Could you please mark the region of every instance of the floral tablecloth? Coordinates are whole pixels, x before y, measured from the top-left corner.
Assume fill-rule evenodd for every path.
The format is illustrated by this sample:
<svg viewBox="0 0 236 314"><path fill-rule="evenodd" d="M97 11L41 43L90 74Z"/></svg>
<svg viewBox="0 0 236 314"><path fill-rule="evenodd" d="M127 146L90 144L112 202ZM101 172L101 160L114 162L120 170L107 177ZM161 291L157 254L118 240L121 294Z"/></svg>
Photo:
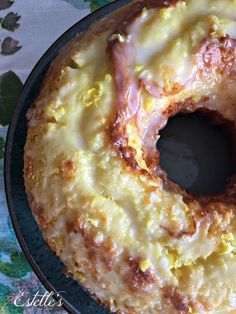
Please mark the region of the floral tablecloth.
<svg viewBox="0 0 236 314"><path fill-rule="evenodd" d="M44 294L45 291L38 279L33 272L20 248L13 229L9 216L5 197L3 177L3 158L6 135L8 126L17 98L26 79L33 67L41 56L54 41L67 29L83 17L99 7L106 4L110 0L0 0L0 110L0 314L5 313L9 314L20 313L66 313L63 309L59 307L36 306L30 302L16 302L17 297L21 291L28 295L28 299L32 300L37 293Z"/></svg>

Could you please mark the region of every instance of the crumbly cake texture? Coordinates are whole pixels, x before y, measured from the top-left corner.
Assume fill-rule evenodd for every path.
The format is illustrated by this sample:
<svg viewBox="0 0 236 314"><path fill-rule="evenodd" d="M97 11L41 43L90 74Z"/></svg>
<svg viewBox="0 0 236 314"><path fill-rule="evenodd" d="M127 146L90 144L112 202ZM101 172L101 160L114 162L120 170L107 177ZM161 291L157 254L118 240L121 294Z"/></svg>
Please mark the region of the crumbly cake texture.
<svg viewBox="0 0 236 314"><path fill-rule="evenodd" d="M236 58L236 0L200 0L172 1L146 0L133 2L91 26L89 30L79 35L60 52L47 73L39 95L28 112L28 130L24 159L24 179L30 207L47 243L63 262L68 272L87 289L90 294L114 312L130 314L218 313L236 313L236 190L235 177L231 178L224 192L218 195L194 197L170 181L158 165L159 157L155 147L159 130L165 126L169 117L179 112L191 112L197 110L218 113L235 131L236 109Z"/></svg>

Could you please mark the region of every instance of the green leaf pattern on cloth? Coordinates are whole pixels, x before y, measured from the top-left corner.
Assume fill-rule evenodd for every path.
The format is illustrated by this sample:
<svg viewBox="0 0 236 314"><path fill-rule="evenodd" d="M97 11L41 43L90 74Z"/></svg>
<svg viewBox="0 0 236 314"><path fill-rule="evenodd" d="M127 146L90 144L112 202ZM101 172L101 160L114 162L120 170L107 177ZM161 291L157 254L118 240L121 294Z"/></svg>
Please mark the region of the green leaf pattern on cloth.
<svg viewBox="0 0 236 314"><path fill-rule="evenodd" d="M87 7L87 3L85 1L77 0L63 0L63 1L67 2L73 6L78 9L83 9Z"/></svg>
<svg viewBox="0 0 236 314"><path fill-rule="evenodd" d="M24 81L39 57L38 52L34 47L35 43L45 44L44 48L40 54L60 35L56 35L55 39L42 42L46 38L45 33L51 34L53 30L44 28L44 24L49 15L57 20L56 27L59 28L66 19L72 22L64 28L61 28L59 34L64 32L68 27L87 14L92 11L112 1L110 0L30 0L26 1L20 0L0 0L0 64L3 59L3 71L0 67L0 218L0 314L67 314L62 308L50 308L29 306L15 307L14 300L21 290L27 293L31 300L37 292L44 294L45 290L33 272L20 248L17 240L9 217L4 193L3 172L3 159L7 128L18 97L22 87L22 76ZM23 74L22 69L18 65L19 62L25 66L26 71L26 75ZM30 59L35 52L36 59L28 65ZM63 20L58 17L57 11L62 14ZM31 25L26 24L26 20L31 21ZM21 36L24 31L28 37ZM24 49L20 46L23 42ZM41 13L36 14L38 9ZM34 11L34 19L32 11ZM55 12L54 16L51 12ZM26 31L30 28L30 32Z"/></svg>
<svg viewBox="0 0 236 314"><path fill-rule="evenodd" d="M110 2L112 1L104 0L84 0L88 2L89 2L90 7L91 11L93 11L97 9L102 6L103 6L109 3Z"/></svg>
<svg viewBox="0 0 236 314"><path fill-rule="evenodd" d="M1 272L7 276L17 278L25 276L30 270L31 269L28 263L25 258L24 254L21 252L15 251L10 254L10 262L4 262L0 260L0 272Z"/></svg>
<svg viewBox="0 0 236 314"><path fill-rule="evenodd" d="M3 309L1 310L5 312L3 313L9 313L9 309L8 308L4 306L7 303L8 299L8 295L9 295L11 291L10 288L0 283L0 309Z"/></svg>
<svg viewBox="0 0 236 314"><path fill-rule="evenodd" d="M0 76L0 124L4 126L8 124L10 120L12 113L16 103L16 101L19 95L23 85L21 81L17 75L12 71L8 71Z"/></svg>
<svg viewBox="0 0 236 314"><path fill-rule="evenodd" d="M84 7L86 2L87 3L88 3L90 7L91 11L93 11L104 5L105 5L112 1L110 0L83 0L85 1L77 0L63 0L71 4L75 7L79 9L85 8Z"/></svg>

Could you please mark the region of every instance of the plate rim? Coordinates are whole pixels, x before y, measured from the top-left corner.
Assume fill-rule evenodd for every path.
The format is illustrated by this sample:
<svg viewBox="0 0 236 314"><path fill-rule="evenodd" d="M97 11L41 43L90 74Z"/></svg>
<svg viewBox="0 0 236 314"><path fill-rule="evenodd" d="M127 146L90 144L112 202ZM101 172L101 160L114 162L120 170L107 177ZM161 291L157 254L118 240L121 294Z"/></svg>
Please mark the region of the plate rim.
<svg viewBox="0 0 236 314"><path fill-rule="evenodd" d="M116 0L109 3L88 14L70 27L57 38L42 55L33 67L28 76L23 86L15 105L8 128L7 132L4 156L4 184L7 206L8 210L16 237L24 254L32 269L32 270L46 290L53 293L53 298L57 300L61 299L63 303L62 306L68 313L77 314L82 314L79 309L77 309L59 293L46 277L45 275L31 254L24 237L21 232L20 226L18 225L17 216L13 202L12 194L10 168L11 170L11 158L14 134L18 123L19 117L24 105L24 100L28 94L29 86L34 85L35 80L40 69L44 64L44 62L52 51L56 50L56 54L53 58L54 61L60 50L67 44L76 37L77 34L87 30L79 31L78 28L86 21L91 19L89 26L116 10L131 2L133 0ZM68 39L63 47L58 47L59 43L71 33L73 34L72 39ZM48 69L43 75L43 79L40 85L42 84Z"/></svg>

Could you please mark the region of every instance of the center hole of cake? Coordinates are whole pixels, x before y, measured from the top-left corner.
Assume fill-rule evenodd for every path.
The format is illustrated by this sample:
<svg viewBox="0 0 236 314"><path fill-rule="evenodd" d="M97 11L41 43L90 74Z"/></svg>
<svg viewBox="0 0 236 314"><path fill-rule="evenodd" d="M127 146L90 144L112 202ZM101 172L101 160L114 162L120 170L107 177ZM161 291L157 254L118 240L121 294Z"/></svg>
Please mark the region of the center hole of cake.
<svg viewBox="0 0 236 314"><path fill-rule="evenodd" d="M176 183L190 193L198 195L216 194L224 191L228 178L234 174L235 170L234 168L235 162L233 151L233 142L229 130L226 123L215 123L209 116L198 112L188 114L179 114L169 119L165 128L160 131L160 138L157 143L157 148L160 153L160 166L167 174L168 178Z"/></svg>

